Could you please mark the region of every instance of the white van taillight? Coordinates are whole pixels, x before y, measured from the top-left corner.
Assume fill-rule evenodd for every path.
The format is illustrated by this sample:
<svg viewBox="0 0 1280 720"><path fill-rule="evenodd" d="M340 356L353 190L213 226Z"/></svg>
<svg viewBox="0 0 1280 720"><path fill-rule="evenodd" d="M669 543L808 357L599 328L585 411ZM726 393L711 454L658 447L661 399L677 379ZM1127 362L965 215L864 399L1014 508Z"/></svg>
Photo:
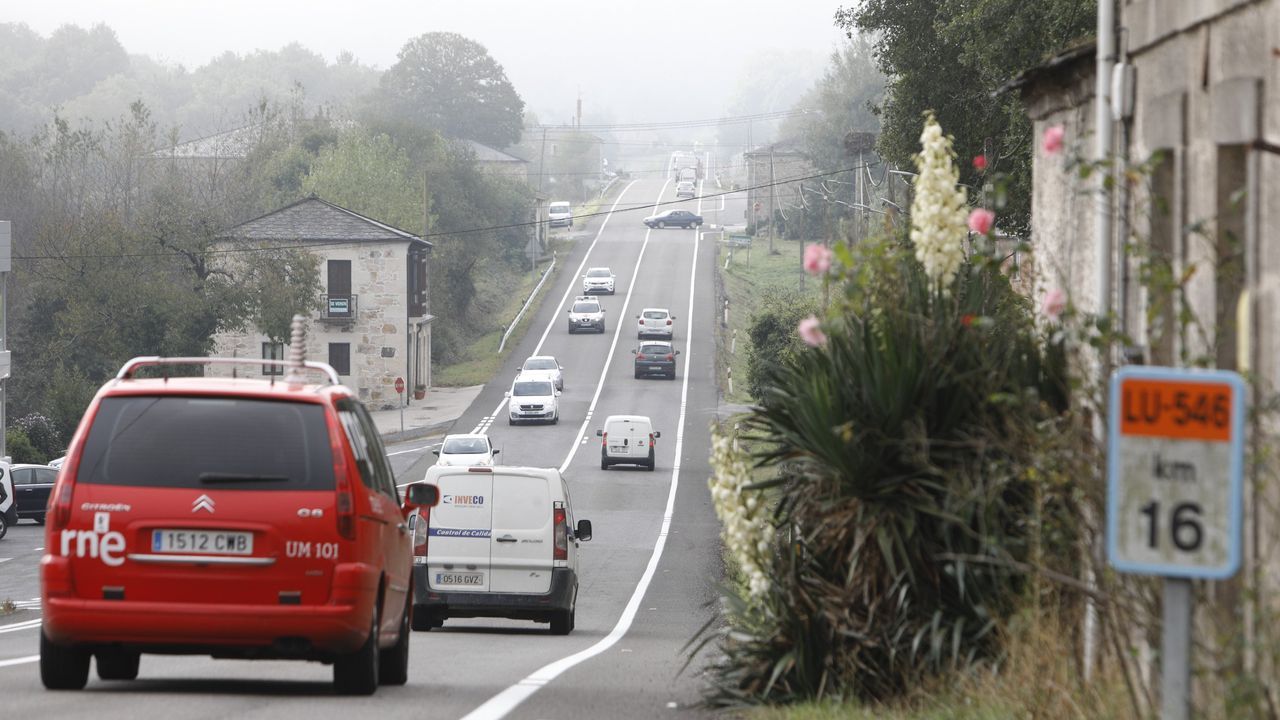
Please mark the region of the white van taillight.
<svg viewBox="0 0 1280 720"><path fill-rule="evenodd" d="M649 433L648 435L650 447L654 446L655 442L653 433Z"/></svg>
<svg viewBox="0 0 1280 720"><path fill-rule="evenodd" d="M418 513L414 526L413 545L413 553L415 558L420 557L424 558L427 556L428 542L428 532L430 508L421 508ZM419 563L415 559L415 565Z"/></svg>
<svg viewBox="0 0 1280 720"><path fill-rule="evenodd" d="M607 432L602 433L602 447L606 446L607 444Z"/></svg>
<svg viewBox="0 0 1280 720"><path fill-rule="evenodd" d="M566 511L562 503L556 502L553 509L554 531L554 560L568 560L568 537L567 516Z"/></svg>

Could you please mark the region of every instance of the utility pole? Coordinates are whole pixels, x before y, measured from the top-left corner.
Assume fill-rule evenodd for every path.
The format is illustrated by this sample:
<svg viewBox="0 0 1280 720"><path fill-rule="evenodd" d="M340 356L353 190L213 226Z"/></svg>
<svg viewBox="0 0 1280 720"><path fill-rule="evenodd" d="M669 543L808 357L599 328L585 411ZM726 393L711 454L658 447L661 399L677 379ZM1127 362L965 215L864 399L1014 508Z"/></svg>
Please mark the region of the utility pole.
<svg viewBox="0 0 1280 720"><path fill-rule="evenodd" d="M776 191L774 169L774 148L771 144L769 157L770 165L770 207L768 223L769 231L769 251L770 255L774 255L775 213L775 207Z"/></svg>
<svg viewBox="0 0 1280 720"><path fill-rule="evenodd" d="M8 345L7 326L8 294L7 289L8 279L11 269L11 252L12 244L11 223L7 221L0 221L0 457L7 455L5 440L7 425L6 411L7 397L7 381L10 376L11 363Z"/></svg>
<svg viewBox="0 0 1280 720"><path fill-rule="evenodd" d="M542 129L541 149L540 154L539 171L538 190L540 196L543 189L543 183L545 175L545 156L547 129L544 125Z"/></svg>

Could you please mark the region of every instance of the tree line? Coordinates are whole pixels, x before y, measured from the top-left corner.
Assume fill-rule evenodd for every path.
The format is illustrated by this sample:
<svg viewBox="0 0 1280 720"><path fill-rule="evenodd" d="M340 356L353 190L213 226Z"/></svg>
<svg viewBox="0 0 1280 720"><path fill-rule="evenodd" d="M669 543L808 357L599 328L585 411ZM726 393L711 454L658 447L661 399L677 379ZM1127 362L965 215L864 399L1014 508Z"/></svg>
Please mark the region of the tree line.
<svg viewBox="0 0 1280 720"><path fill-rule="evenodd" d="M214 247L228 228L312 194L416 234L427 234L434 243L430 303L437 318L433 359L447 363L494 322L481 307L479 285L497 275L521 273L528 229L519 227L475 233L475 228L517 225L530 218L534 201L525 185L482 173L461 137L502 144L519 140L523 103L501 69L478 43L450 33L430 33L408 42L395 66L357 98L343 106L315 104L300 85L275 100L264 96L240 110L233 126L252 129L234 156L204 165L198 172L164 152L182 140L181 128L159 118L173 118L173 106L157 109L136 97L108 119L72 119L51 109L33 132L0 131L0 218L13 221L14 241L9 312L13 373L8 385L11 416L46 415L65 442L97 387L133 355L208 355L214 334L254 325L270 333L296 311L310 312L320 291L318 259L301 250L250 248L254 262L231 262ZM102 29L88 33L100 42L102 57L116 57ZM0 89L13 92L13 78L0 75Z"/></svg>

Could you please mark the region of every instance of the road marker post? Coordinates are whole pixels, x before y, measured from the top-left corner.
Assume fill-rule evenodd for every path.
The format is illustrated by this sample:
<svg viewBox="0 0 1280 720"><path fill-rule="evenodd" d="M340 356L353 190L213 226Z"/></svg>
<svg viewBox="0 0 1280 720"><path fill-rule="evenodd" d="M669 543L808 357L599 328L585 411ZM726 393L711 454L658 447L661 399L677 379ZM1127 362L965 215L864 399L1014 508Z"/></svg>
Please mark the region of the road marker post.
<svg viewBox="0 0 1280 720"><path fill-rule="evenodd" d="M1190 716L1190 670L1193 609L1192 579L1228 579L1240 569L1242 541L1245 384L1240 375L1232 371L1125 366L1111 377L1108 416L1107 556L1112 567L1121 572L1163 576L1161 717L1165 720L1184 720Z"/></svg>

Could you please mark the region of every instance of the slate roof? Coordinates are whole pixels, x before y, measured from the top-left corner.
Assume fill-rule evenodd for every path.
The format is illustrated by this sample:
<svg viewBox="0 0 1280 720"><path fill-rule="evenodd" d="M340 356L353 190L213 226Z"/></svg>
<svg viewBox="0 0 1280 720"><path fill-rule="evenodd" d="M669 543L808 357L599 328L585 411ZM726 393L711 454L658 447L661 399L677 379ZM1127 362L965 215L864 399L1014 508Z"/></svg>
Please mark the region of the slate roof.
<svg viewBox="0 0 1280 720"><path fill-rule="evenodd" d="M514 156L492 147L469 139L465 139L458 141L473 152L478 162L483 163L523 163L528 164L528 161Z"/></svg>
<svg viewBox="0 0 1280 720"><path fill-rule="evenodd" d="M221 239L259 241L410 242L432 245L430 241L316 197L311 196L231 228L220 234Z"/></svg>
<svg viewBox="0 0 1280 720"><path fill-rule="evenodd" d="M261 123L241 127L185 142L174 146L157 150L152 153L150 157L169 159L178 158L191 159L246 158L251 148L260 140L263 131Z"/></svg>

